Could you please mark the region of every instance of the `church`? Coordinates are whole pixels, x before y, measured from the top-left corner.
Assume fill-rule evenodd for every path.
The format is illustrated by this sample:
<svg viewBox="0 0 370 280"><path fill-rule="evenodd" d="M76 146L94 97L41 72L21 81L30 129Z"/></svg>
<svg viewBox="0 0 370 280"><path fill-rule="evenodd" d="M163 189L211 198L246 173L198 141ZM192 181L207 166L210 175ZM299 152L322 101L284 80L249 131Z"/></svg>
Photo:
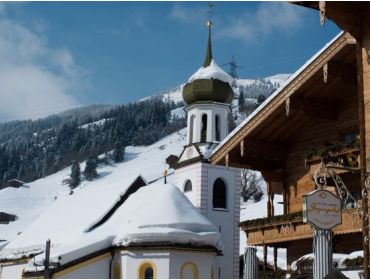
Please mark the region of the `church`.
<svg viewBox="0 0 370 280"><path fill-rule="evenodd" d="M96 186L83 193L76 193L58 200L29 227L0 252L0 278L139 278L143 279L166 278L239 278L239 259L240 169L212 165L209 160L214 150L229 132L228 122L233 96L233 91L228 81L230 76L219 67L213 59L211 38L212 22L208 21L208 42L204 64L188 81L182 91L187 117L187 143L174 166L174 182L160 182L148 183L140 174L122 179L116 187Z"/></svg>

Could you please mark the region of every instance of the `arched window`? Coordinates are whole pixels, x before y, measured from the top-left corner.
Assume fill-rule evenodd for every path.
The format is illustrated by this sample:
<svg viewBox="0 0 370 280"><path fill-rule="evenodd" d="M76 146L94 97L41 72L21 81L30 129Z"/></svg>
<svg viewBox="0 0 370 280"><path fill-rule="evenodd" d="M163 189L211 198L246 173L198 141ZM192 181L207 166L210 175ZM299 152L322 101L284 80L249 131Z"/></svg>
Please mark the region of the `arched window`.
<svg viewBox="0 0 370 280"><path fill-rule="evenodd" d="M184 192L187 192L192 191L192 184L190 180L187 180L184 186Z"/></svg>
<svg viewBox="0 0 370 280"><path fill-rule="evenodd" d="M139 266L138 273L138 277L136 278L143 279L155 279L156 277L156 268L154 264L154 263L147 261Z"/></svg>
<svg viewBox="0 0 370 280"><path fill-rule="evenodd" d="M197 267L194 263L190 262L187 262L183 264L180 271L180 278L183 279L198 279L199 277L199 271Z"/></svg>
<svg viewBox="0 0 370 280"><path fill-rule="evenodd" d="M151 267L147 267L144 272L144 279L153 279L154 273L153 268Z"/></svg>
<svg viewBox="0 0 370 280"><path fill-rule="evenodd" d="M193 134L194 124L194 120L195 116L193 115L191 115L190 118L190 124L189 139L189 144L192 144L193 142Z"/></svg>
<svg viewBox="0 0 370 280"><path fill-rule="evenodd" d="M227 207L226 199L227 200L226 186L224 182L221 178L217 178L213 185L213 201L212 199L213 204L213 208L221 208L226 209Z"/></svg>
<svg viewBox="0 0 370 280"><path fill-rule="evenodd" d="M220 119L219 115L216 115L215 118L215 129L216 137L216 141L220 141L221 136L220 135Z"/></svg>
<svg viewBox="0 0 370 280"><path fill-rule="evenodd" d="M202 121L201 138L201 142L206 142L207 140L207 116L208 115L204 114L202 116Z"/></svg>

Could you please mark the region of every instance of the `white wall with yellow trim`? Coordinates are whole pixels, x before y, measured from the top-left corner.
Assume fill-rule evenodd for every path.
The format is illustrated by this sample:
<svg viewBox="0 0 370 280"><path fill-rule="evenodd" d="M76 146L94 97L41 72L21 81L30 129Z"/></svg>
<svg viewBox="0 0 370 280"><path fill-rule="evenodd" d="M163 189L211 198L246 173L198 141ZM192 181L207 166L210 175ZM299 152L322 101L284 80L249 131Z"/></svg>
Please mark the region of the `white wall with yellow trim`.
<svg viewBox="0 0 370 280"><path fill-rule="evenodd" d="M23 262L12 262L0 264L0 278L3 279L18 279L22 277L22 274L23 270L27 265L27 261Z"/></svg>

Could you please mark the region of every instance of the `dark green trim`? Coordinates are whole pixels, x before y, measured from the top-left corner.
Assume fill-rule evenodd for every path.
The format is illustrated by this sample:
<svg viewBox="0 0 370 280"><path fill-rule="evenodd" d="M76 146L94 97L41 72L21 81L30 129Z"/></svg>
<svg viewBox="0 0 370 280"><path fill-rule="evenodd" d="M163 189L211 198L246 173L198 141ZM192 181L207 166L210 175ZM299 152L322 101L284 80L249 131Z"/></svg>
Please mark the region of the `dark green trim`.
<svg viewBox="0 0 370 280"><path fill-rule="evenodd" d="M196 251L213 252L218 254L219 255L223 252L219 250L216 247L208 245L203 245L183 244L179 243L163 242L147 242L145 243L140 243L124 246L118 246L119 249L124 250L163 250L167 249L168 250L189 250Z"/></svg>

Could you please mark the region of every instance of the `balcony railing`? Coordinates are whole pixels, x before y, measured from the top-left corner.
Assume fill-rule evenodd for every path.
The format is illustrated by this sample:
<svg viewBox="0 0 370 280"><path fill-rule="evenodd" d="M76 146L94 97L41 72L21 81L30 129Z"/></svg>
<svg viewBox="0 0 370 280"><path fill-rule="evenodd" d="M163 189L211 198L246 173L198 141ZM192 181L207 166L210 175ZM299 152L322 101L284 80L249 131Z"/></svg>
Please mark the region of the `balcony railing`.
<svg viewBox="0 0 370 280"><path fill-rule="evenodd" d="M247 235L248 245L258 245L294 241L292 240L308 239L313 237L313 229L309 224L303 223L302 212L296 212L285 215L282 215L265 218L246 221L240 223L241 229L246 232ZM356 209L344 209L342 216L342 224L333 229L334 235L344 234L356 232L361 232L361 220Z"/></svg>

